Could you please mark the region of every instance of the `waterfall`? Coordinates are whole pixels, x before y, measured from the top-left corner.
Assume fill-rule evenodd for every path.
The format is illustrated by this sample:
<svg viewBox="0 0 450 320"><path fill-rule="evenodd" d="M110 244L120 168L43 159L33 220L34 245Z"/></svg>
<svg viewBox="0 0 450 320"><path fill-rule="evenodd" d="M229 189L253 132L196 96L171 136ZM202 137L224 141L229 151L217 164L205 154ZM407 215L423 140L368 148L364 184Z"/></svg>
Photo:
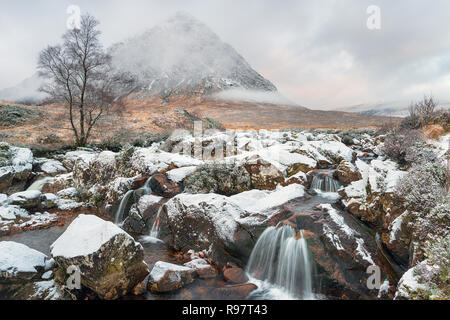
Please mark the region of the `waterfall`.
<svg viewBox="0 0 450 320"><path fill-rule="evenodd" d="M139 194L138 190L139 191L142 191L142 195L152 194L152 191L149 185L152 177L151 177L146 180L144 186L136 190L130 190L126 193L122 199L118 208L115 215L115 224L117 225L121 223L123 221L127 204L131 195L135 193L135 192Z"/></svg>
<svg viewBox="0 0 450 320"><path fill-rule="evenodd" d="M41 179L36 181L30 185L26 191L37 190L37 191L41 191L44 185L44 184L48 183L53 182L54 178L50 177L45 177Z"/></svg>
<svg viewBox="0 0 450 320"><path fill-rule="evenodd" d="M281 289L289 295L295 297L303 299L313 299L312 286L312 272L311 261L306 241L303 235L303 230L298 235L291 226L286 225L277 228L273 227L269 227L262 233L255 246L251 254L247 268L247 272L253 277L270 283Z"/></svg>
<svg viewBox="0 0 450 320"><path fill-rule="evenodd" d="M327 192L337 192L340 187L340 183L331 177L327 175L322 174L318 174L314 176L312 180L310 189L317 190L319 190Z"/></svg>
<svg viewBox="0 0 450 320"><path fill-rule="evenodd" d="M160 225L160 216L162 209L162 205L158 210L158 211L155 218L154 222L150 231L150 237L156 238L157 239L159 235Z"/></svg>
<svg viewBox="0 0 450 320"><path fill-rule="evenodd" d="M160 218L163 206L160 206L156 214L156 216L151 228L148 236L145 236L141 237L140 241L146 243L160 243L164 242L157 237L159 237L160 225Z"/></svg>
<svg viewBox="0 0 450 320"><path fill-rule="evenodd" d="M122 199L118 208L115 215L115 223L116 225L120 224L123 220L124 215L127 204L129 199L134 192L134 190L129 190L124 196Z"/></svg>

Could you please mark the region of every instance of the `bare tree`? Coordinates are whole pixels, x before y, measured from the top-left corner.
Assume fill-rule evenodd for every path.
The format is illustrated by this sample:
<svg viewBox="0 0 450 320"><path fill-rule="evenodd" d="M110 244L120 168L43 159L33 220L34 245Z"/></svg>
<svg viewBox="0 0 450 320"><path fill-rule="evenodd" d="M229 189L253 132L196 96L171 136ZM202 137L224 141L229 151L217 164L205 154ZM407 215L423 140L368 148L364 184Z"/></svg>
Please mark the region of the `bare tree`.
<svg viewBox="0 0 450 320"><path fill-rule="evenodd" d="M424 126L431 123L435 114L435 111L437 104L434 100L432 96L428 97L424 95L424 99L416 104L415 107L416 114L419 116L421 123L422 126Z"/></svg>
<svg viewBox="0 0 450 320"><path fill-rule="evenodd" d="M75 136L76 146L86 146L88 141L91 136L93 128L111 105L119 101L134 90L134 79L130 75L114 71L111 65L111 58L104 50L99 40L100 31L96 30L99 23L92 15L82 15L80 29L68 30L63 36L63 45L49 46L40 53L38 67L40 75L51 80L47 85L43 86L41 90L49 94L52 99L65 104L69 111L70 123Z"/></svg>

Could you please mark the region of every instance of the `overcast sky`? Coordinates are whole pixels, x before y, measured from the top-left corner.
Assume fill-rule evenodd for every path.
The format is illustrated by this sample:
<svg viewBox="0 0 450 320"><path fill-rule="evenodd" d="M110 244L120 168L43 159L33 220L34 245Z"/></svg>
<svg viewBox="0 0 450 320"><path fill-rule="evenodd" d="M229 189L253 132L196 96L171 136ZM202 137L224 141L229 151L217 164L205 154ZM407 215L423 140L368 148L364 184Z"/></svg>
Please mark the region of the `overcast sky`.
<svg viewBox="0 0 450 320"><path fill-rule="evenodd" d="M148 29L179 11L187 11L205 23L225 41L232 45L254 68L278 87L279 91L292 100L304 106L315 108L323 108L389 101L412 101L431 93L440 100L450 100L450 1L446 0L370 0L208 0L167 0L163 1L135 0L56 1L52 0L24 1L0 0L0 88L12 86L34 73L38 54L47 44L57 44L65 30L68 15L66 11L69 5L78 5L82 11L91 13L101 21L102 41L107 46ZM369 16L366 11L369 5L377 5L381 10L381 30L369 30L366 23Z"/></svg>

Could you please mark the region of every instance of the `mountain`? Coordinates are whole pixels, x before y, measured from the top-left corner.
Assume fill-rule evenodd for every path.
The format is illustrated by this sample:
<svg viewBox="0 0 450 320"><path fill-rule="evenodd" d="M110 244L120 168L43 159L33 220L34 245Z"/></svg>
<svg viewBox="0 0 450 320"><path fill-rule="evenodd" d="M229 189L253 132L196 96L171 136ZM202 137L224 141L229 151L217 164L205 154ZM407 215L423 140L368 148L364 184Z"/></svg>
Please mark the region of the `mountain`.
<svg viewBox="0 0 450 320"><path fill-rule="evenodd" d="M205 94L228 89L244 89L267 92L277 92L276 87L252 68L246 60L232 47L228 44L223 42L211 29L187 13L177 13L175 16L139 35L112 46L109 51L113 58L113 64L120 70L129 72L137 76L142 89L151 94L163 94L182 93Z"/></svg>
<svg viewBox="0 0 450 320"><path fill-rule="evenodd" d="M331 110L347 112L351 112L358 113L366 115L379 116L402 117L406 117L409 113L409 106L411 105L411 101L391 101L389 102L362 104L350 106L334 108L331 108ZM446 101L439 101L439 108L448 109L450 106L450 102Z"/></svg>

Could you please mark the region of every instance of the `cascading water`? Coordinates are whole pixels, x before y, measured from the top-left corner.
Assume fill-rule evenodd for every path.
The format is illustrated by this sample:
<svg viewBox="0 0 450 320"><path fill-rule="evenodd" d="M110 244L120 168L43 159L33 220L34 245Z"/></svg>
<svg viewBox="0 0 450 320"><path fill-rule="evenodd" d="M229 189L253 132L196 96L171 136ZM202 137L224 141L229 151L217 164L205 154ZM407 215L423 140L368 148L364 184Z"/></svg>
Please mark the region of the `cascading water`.
<svg viewBox="0 0 450 320"><path fill-rule="evenodd" d="M276 286L289 296L302 299L314 299L314 295L312 292L312 268L307 243L303 236L303 230L298 235L291 226L286 225L277 228L273 227L269 227L262 233L255 246L251 254L247 268L247 272L250 276Z"/></svg>
<svg viewBox="0 0 450 320"><path fill-rule="evenodd" d="M141 242L151 243L155 243L164 242L157 237L159 237L160 227L160 220L162 209L164 207L160 206L156 214L156 216L151 229L148 236L145 236L141 237Z"/></svg>
<svg viewBox="0 0 450 320"><path fill-rule="evenodd" d="M327 192L337 192L340 187L340 183L331 177L327 175L323 174L318 174L314 176L312 180L310 189L315 190L319 190Z"/></svg>
<svg viewBox="0 0 450 320"><path fill-rule="evenodd" d="M121 201L119 206L116 212L115 219L115 223L116 225L120 224L123 220L123 218L125 211L126 207L130 197L133 195L134 191L135 190L129 190L124 196Z"/></svg>
<svg viewBox="0 0 450 320"><path fill-rule="evenodd" d="M150 180L153 178L151 177L145 182L144 186L136 190L130 190L126 193L122 199L118 208L115 215L115 224L118 225L123 221L128 202L130 198L135 192L142 191L142 195L152 194L152 191L149 185L150 185Z"/></svg>

